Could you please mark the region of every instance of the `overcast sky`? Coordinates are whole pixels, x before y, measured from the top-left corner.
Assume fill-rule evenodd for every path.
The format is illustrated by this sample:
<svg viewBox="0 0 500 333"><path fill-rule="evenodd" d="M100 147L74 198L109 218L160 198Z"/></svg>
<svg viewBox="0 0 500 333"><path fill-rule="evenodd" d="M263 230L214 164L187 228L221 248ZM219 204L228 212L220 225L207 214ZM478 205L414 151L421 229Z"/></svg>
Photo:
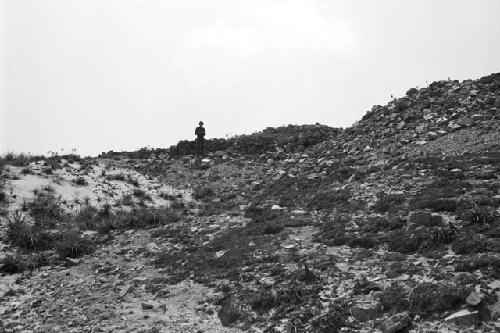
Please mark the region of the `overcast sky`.
<svg viewBox="0 0 500 333"><path fill-rule="evenodd" d="M421 87L435 80L477 78L500 70L500 0L386 0L380 1L284 0L0 0L0 151L43 153L74 149L85 155L111 150L133 150L143 146L166 147L184 139L193 139L198 121L204 120L208 138L259 131L269 126L317 123L345 127L360 119L373 104L387 104L391 95L402 96L410 87Z"/></svg>

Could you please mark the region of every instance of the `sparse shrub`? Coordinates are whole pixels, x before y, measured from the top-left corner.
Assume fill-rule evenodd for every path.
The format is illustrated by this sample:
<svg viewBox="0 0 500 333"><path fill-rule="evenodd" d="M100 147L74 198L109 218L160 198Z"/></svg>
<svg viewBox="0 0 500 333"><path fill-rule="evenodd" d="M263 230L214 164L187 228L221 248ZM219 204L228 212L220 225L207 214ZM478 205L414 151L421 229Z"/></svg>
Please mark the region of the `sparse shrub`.
<svg viewBox="0 0 500 333"><path fill-rule="evenodd" d="M355 236L348 240L346 244L351 247L356 247L365 248L367 249L376 247L378 245L378 241L377 240L376 235L364 234L366 235Z"/></svg>
<svg viewBox="0 0 500 333"><path fill-rule="evenodd" d="M118 173L120 174L116 174L108 175L107 178L108 180L125 181L126 179L125 175L122 173Z"/></svg>
<svg viewBox="0 0 500 333"><path fill-rule="evenodd" d="M487 249L487 242L485 238L480 235L471 234L467 234L455 240L452 244L451 249L457 254L463 254L474 253L485 252Z"/></svg>
<svg viewBox="0 0 500 333"><path fill-rule="evenodd" d="M201 200L206 201L214 198L216 194L212 187L207 186L199 186L194 189L193 193L193 197L198 200Z"/></svg>
<svg viewBox="0 0 500 333"><path fill-rule="evenodd" d="M420 201L416 206L417 208L422 209L430 209L436 212L455 212L458 206L458 203L456 199L446 198L435 198L433 199L428 199Z"/></svg>
<svg viewBox="0 0 500 333"><path fill-rule="evenodd" d="M466 191L471 188L471 186L468 182L461 180L442 178L428 184L418 192L414 199L410 201L410 206L412 209L421 208L428 208L437 211L454 211L455 205L458 203L451 201L467 192ZM452 199L450 200L444 200L446 199Z"/></svg>
<svg viewBox="0 0 500 333"><path fill-rule="evenodd" d="M464 221L465 223L470 225L477 224L487 224L492 223L494 219L492 214L487 208L483 207L478 207L473 209L467 209L463 210L458 213L458 217Z"/></svg>
<svg viewBox="0 0 500 333"><path fill-rule="evenodd" d="M466 298L471 291L471 289L456 285L446 284L423 283L412 290L409 296L409 309L411 313L420 315L421 316L427 316L432 314L454 309L464 304Z"/></svg>
<svg viewBox="0 0 500 333"><path fill-rule="evenodd" d="M134 178L130 175L129 175L127 179L128 183L129 183L136 187L139 187L140 184L138 180Z"/></svg>
<svg viewBox="0 0 500 333"><path fill-rule="evenodd" d="M398 210L405 201L405 196L402 194L389 194L387 195L383 194L379 196L378 201L374 204L372 208L375 212L383 213L390 212L388 211L394 212Z"/></svg>
<svg viewBox="0 0 500 333"><path fill-rule="evenodd" d="M337 333L342 331L342 328L347 326L345 318L346 316L336 309L330 309L329 311L319 317L315 318L311 321L312 331L314 333Z"/></svg>
<svg viewBox="0 0 500 333"><path fill-rule="evenodd" d="M144 200L152 201L152 197L143 190L138 188L137 188L133 190L133 195L137 198Z"/></svg>
<svg viewBox="0 0 500 333"><path fill-rule="evenodd" d="M83 237L81 231L77 230L64 230L61 234L59 239L55 243L55 249L58 254L63 258L67 257L71 258L75 258L83 255L92 253L95 249L95 245L89 240Z"/></svg>
<svg viewBox="0 0 500 333"><path fill-rule="evenodd" d="M317 235L318 240L325 244L329 246L337 246L344 245L348 240L346 228L347 220L343 218L337 216L332 219L328 219L322 226L322 232Z"/></svg>
<svg viewBox="0 0 500 333"><path fill-rule="evenodd" d="M390 234L388 244L388 250L392 252L399 252L404 254L413 253L417 251L425 240L424 236L418 233L408 233L404 231L397 231Z"/></svg>
<svg viewBox="0 0 500 333"><path fill-rule="evenodd" d="M351 198L351 192L347 189L341 189L337 190L332 190L318 193L312 198L308 204L308 209L327 210L331 210L335 208L339 208L343 205L347 204L349 199Z"/></svg>
<svg viewBox="0 0 500 333"><path fill-rule="evenodd" d="M218 313L218 316L223 326L228 326L232 324L242 318L242 314L241 312L235 304L233 298L228 298L227 300L223 302L222 306Z"/></svg>
<svg viewBox="0 0 500 333"><path fill-rule="evenodd" d="M31 162L31 158L28 156L22 153L17 155L13 153L8 153L4 156L3 161L7 164L19 167L23 167L27 166Z"/></svg>
<svg viewBox="0 0 500 333"><path fill-rule="evenodd" d="M21 174L26 175L30 174L34 174L33 170L28 166L26 167L25 167L21 170Z"/></svg>
<svg viewBox="0 0 500 333"><path fill-rule="evenodd" d="M400 229L405 226L406 222L402 217L396 216L388 218L380 216L369 216L367 221L363 225L363 232L368 233L377 233L381 231L388 231Z"/></svg>
<svg viewBox="0 0 500 333"><path fill-rule="evenodd" d="M178 197L178 195L171 194L163 192L159 194L160 198L164 199L165 200L173 201L175 202ZM181 196L182 198L182 195Z"/></svg>
<svg viewBox="0 0 500 333"><path fill-rule="evenodd" d="M52 234L38 226L33 225L28 221L27 216L22 214L19 212L15 212L8 220L6 234L7 240L13 245L23 249L36 251L43 250L50 248L53 242Z"/></svg>
<svg viewBox="0 0 500 333"><path fill-rule="evenodd" d="M9 274L13 274L20 273L28 269L25 260L22 256L18 254L13 254L15 255L7 255L3 260L2 266L1 264L0 267L0 272Z"/></svg>
<svg viewBox="0 0 500 333"><path fill-rule="evenodd" d="M390 286L383 290L379 297L381 305L382 305L385 311L395 312L402 312L408 310L409 305L408 298L408 294L407 290L396 282L392 282Z"/></svg>
<svg viewBox="0 0 500 333"><path fill-rule="evenodd" d="M74 181L75 184L79 186L83 186L88 185L88 183L84 177L77 177Z"/></svg>
<svg viewBox="0 0 500 333"><path fill-rule="evenodd" d="M167 208L153 209L155 208L143 208L139 209L134 209L130 212L118 212L114 218L115 221L114 224L117 229L134 229L147 227L152 226L159 226L168 224L179 220L179 216L173 211Z"/></svg>
<svg viewBox="0 0 500 333"><path fill-rule="evenodd" d="M321 287L317 285L308 285L301 283L293 283L289 285L277 285L268 290L262 290L252 295L249 300L249 303L252 310L261 315L272 309L280 307L285 311L289 308L305 303L309 299L318 293Z"/></svg>
<svg viewBox="0 0 500 333"><path fill-rule="evenodd" d="M45 253L33 253L26 255L22 255L18 253L8 255L3 259L3 263L0 266L0 273L12 274L21 273L27 270L33 270L38 268L44 266L51 264L51 262Z"/></svg>
<svg viewBox="0 0 500 333"><path fill-rule="evenodd" d="M112 230L116 229L116 222L115 215L111 212L111 208L109 204L105 204L99 209L93 206L89 205L82 205L77 213L72 217L74 226L75 224L79 229L84 230L96 230L103 234L107 233Z"/></svg>
<svg viewBox="0 0 500 333"><path fill-rule="evenodd" d="M465 259L454 261L455 271L474 271L480 269L483 273L491 274L495 278L500 278L500 259L498 254L478 254Z"/></svg>
<svg viewBox="0 0 500 333"><path fill-rule="evenodd" d="M284 228L284 226L283 224L278 222L279 221L268 221L270 222L265 222L265 224L263 226L263 231L262 229L263 234L277 234L281 232Z"/></svg>
<svg viewBox="0 0 500 333"><path fill-rule="evenodd" d="M53 190L48 186L45 190L41 190L37 191L34 199L27 204L30 214L34 218L35 223L40 224L47 224L47 226L53 226L54 221L61 220L63 216L63 212L62 208L60 204L60 197L56 197Z"/></svg>
<svg viewBox="0 0 500 333"><path fill-rule="evenodd" d="M281 210L274 210L270 208L272 207L264 207L256 205L250 205L245 211L245 217L251 218L253 223L258 223L274 219L284 214Z"/></svg>

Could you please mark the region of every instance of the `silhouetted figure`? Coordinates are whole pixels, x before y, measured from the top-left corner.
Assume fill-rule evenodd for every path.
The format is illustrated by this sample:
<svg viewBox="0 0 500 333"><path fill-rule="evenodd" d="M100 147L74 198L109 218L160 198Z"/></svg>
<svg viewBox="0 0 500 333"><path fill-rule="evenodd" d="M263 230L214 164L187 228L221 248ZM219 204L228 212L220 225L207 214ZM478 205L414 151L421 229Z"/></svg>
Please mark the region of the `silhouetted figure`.
<svg viewBox="0 0 500 333"><path fill-rule="evenodd" d="M197 151L197 155L202 156L204 155L204 144L205 128L203 127L203 123L204 122L200 121L198 126L195 131L195 135L197 136L196 143Z"/></svg>

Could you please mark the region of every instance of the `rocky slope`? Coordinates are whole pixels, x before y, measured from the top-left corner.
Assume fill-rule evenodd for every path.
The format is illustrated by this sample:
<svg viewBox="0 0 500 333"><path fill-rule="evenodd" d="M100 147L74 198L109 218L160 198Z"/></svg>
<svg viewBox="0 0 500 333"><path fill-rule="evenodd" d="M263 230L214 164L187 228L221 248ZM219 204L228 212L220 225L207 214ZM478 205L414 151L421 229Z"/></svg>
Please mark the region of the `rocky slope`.
<svg viewBox="0 0 500 333"><path fill-rule="evenodd" d="M500 122L500 73L477 80L438 81L423 89L410 89L404 97L373 108L359 122L346 129L335 129L320 125L283 127L227 140L212 140L209 154L201 160L192 156L192 143L182 142L175 147L126 153L106 153L95 159L77 159L71 156L34 159L14 157L2 159L4 233L0 314L4 331L143 332L391 332L497 332L500 328Z"/></svg>

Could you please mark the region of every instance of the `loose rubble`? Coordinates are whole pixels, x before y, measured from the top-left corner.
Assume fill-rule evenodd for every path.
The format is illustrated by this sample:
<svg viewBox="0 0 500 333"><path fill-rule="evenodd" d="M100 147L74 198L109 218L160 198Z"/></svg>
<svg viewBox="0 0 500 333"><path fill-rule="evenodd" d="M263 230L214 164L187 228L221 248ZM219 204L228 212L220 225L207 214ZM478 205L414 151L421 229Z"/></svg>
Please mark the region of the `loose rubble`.
<svg viewBox="0 0 500 333"><path fill-rule="evenodd" d="M0 318L4 332L338 332L496 332L500 327L500 125L500 73L473 80L435 82L423 89L410 88L405 96L382 106L374 106L357 124L343 130L320 125L282 127L236 138L213 140L207 144L208 155L202 159L194 156L192 142L182 142L168 149L143 149L136 152L107 152L96 158L57 157L43 158L2 158L2 215ZM29 231L32 238L13 237ZM13 220L22 229L12 229Z"/></svg>

